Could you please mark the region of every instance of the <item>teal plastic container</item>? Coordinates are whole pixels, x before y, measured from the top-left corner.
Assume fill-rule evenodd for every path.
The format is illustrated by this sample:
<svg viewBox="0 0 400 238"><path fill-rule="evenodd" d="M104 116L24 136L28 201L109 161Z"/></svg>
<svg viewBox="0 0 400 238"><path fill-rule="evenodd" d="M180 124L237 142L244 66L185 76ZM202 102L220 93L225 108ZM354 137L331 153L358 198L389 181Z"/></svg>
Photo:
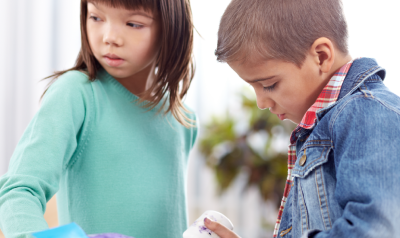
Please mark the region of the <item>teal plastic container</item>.
<svg viewBox="0 0 400 238"><path fill-rule="evenodd" d="M49 229L44 231L33 233L32 235L37 238L134 238L132 237L126 236L121 234L113 233L95 234L91 235L86 235L82 228L80 227L75 223L70 224L51 229Z"/></svg>
<svg viewBox="0 0 400 238"><path fill-rule="evenodd" d="M37 238L55 238L53 237L62 238L88 238L88 237L85 233L77 224L73 223L70 224L51 229L46 230L44 231L33 233L32 235Z"/></svg>

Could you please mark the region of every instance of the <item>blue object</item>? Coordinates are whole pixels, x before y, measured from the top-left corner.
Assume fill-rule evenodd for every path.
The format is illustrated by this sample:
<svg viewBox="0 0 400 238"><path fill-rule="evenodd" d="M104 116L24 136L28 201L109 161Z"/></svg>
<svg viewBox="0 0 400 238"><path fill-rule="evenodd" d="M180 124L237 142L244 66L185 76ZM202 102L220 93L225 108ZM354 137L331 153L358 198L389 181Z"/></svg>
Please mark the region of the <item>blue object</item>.
<svg viewBox="0 0 400 238"><path fill-rule="evenodd" d="M88 234L89 238L133 238L135 237L126 236L121 234L113 233L105 233L103 234L99 234L89 235Z"/></svg>
<svg viewBox="0 0 400 238"><path fill-rule="evenodd" d="M39 232L33 233L32 235L37 238L55 238L53 237L62 238L88 238L88 237L82 229L75 223L70 223L70 224L51 229Z"/></svg>

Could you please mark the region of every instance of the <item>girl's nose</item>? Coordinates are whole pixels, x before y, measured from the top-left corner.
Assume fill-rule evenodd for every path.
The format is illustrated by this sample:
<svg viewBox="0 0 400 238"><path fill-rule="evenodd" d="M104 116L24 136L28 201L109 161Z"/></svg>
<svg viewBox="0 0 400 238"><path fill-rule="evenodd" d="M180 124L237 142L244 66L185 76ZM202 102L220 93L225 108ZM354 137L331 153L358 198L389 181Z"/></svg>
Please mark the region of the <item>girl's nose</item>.
<svg viewBox="0 0 400 238"><path fill-rule="evenodd" d="M123 40L120 33L119 33L118 29L116 29L113 27L109 27L107 31L105 33L103 37L103 42L108 45L122 46L123 42Z"/></svg>

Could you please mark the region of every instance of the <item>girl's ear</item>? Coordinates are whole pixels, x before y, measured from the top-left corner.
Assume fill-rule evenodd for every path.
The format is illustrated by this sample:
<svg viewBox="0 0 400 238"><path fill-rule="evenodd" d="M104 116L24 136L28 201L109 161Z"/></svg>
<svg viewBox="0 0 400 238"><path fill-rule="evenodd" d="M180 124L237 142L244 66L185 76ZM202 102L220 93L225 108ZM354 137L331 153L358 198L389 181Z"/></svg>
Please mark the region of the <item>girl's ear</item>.
<svg viewBox="0 0 400 238"><path fill-rule="evenodd" d="M310 53L318 66L320 69L321 73L329 73L333 66L335 61L335 49L333 44L332 41L327 38L323 37L321 37L314 42L310 49Z"/></svg>

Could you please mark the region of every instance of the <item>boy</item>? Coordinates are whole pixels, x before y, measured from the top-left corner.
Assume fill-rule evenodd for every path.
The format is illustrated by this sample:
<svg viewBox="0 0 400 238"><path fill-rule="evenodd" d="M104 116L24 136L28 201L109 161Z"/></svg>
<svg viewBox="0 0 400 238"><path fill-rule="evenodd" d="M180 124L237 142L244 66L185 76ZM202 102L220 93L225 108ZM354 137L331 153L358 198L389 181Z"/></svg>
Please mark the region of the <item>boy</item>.
<svg viewBox="0 0 400 238"><path fill-rule="evenodd" d="M274 237L313 237L317 238L344 237L400 237L400 197L399 180L400 152L396 149L400 142L400 98L389 91L382 82L385 77L385 71L371 58L352 59L347 50L347 27L343 14L340 0L233 0L222 17L220 24L218 46L216 53L219 61L228 63L233 70L254 88L259 109L268 109L282 120L290 120L299 125L292 133L290 140L288 166L288 179L274 232ZM206 226L222 238L233 238L237 236L219 224L206 219ZM368 35L374 37L372 28Z"/></svg>

